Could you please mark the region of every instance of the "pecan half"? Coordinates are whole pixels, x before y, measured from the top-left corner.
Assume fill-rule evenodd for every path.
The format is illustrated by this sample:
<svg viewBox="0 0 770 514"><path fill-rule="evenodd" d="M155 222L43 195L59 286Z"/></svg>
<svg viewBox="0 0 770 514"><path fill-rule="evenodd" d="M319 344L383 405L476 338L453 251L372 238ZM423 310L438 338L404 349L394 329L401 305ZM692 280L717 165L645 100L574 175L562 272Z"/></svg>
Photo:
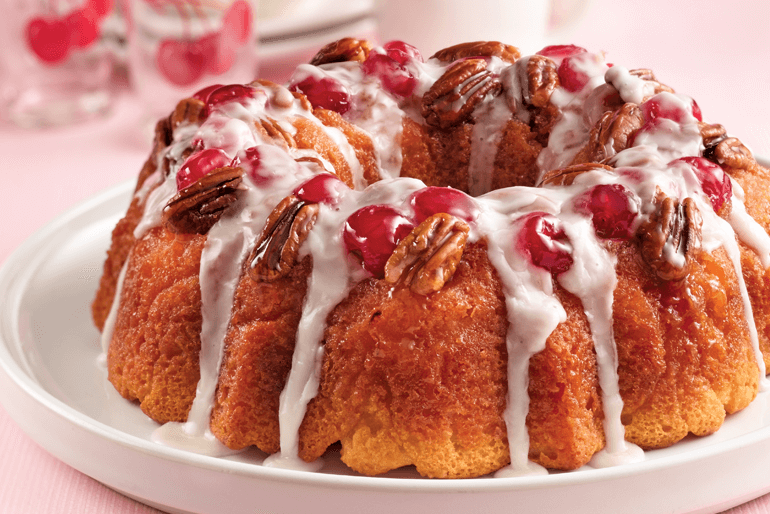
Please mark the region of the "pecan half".
<svg viewBox="0 0 770 514"><path fill-rule="evenodd" d="M180 125L184 123L199 124L206 118L205 110L206 104L201 100L194 98L187 98L180 101L176 106L169 119L171 130L175 129Z"/></svg>
<svg viewBox="0 0 770 514"><path fill-rule="evenodd" d="M496 96L502 91L502 85L499 78L487 70L487 62L483 59L467 59L452 66L436 81L423 98L421 112L427 123L432 126L446 130L463 122L470 117L474 109L487 95Z"/></svg>
<svg viewBox="0 0 770 514"><path fill-rule="evenodd" d="M524 102L538 107L544 107L549 103L551 95L555 89L559 86L558 69L554 61L546 57L537 55L533 55L528 59L527 66L527 79L528 87L524 94Z"/></svg>
<svg viewBox="0 0 770 514"><path fill-rule="evenodd" d="M645 100L654 95L663 92L675 93L674 89L658 81L651 69L635 69L633 70L629 70L629 74L637 77L650 83L653 87L653 93L644 99Z"/></svg>
<svg viewBox="0 0 770 514"><path fill-rule="evenodd" d="M258 119L255 123L258 129L260 128L276 143L286 149L296 149L298 146L292 134L282 127L279 122L272 118L268 117Z"/></svg>
<svg viewBox="0 0 770 514"><path fill-rule="evenodd" d="M287 87L266 79L256 79L249 84L260 88L268 94L270 105L279 108L288 108L292 106L294 101L295 96L293 94Z"/></svg>
<svg viewBox="0 0 770 514"><path fill-rule="evenodd" d="M324 162L323 160L317 157L309 156L302 156L294 159L299 163L310 163L316 165L319 169L321 171L332 174L336 174L333 169L330 170Z"/></svg>
<svg viewBox="0 0 770 514"><path fill-rule="evenodd" d="M330 43L325 46L311 59L310 64L318 66L324 64L351 61L362 62L367 58L369 53L372 48L372 44L366 40L351 38L344 38L337 41Z"/></svg>
<svg viewBox="0 0 770 514"><path fill-rule="evenodd" d="M162 218L165 225L170 231L177 233L190 233L205 234L222 216L227 208L237 200L237 194L240 189L243 171L241 168L225 167L216 169L176 194L164 208Z"/></svg>
<svg viewBox="0 0 770 514"><path fill-rule="evenodd" d="M265 225L248 259L249 267L248 272L251 278L256 281L273 281L288 274L296 263L301 245L306 239L317 218L320 205L315 203L308 204L291 195L282 200L269 216Z"/></svg>
<svg viewBox="0 0 770 514"><path fill-rule="evenodd" d="M533 106L537 108L542 108L548 105L553 91L559 86L559 81L556 62L544 56L534 55L520 60L502 72L503 77L502 81L506 96L511 110L517 112L525 107Z"/></svg>
<svg viewBox="0 0 770 514"><path fill-rule="evenodd" d="M567 186L572 185L575 179L583 173L598 169L611 172L615 169L605 164L593 162L570 165L566 167L547 171L542 177L537 187L548 186Z"/></svg>
<svg viewBox="0 0 770 514"><path fill-rule="evenodd" d="M438 291L451 279L461 259L468 237L469 227L464 221L445 213L438 213L426 219L399 243L385 265L385 280L392 284L403 282L416 294L425 295Z"/></svg>
<svg viewBox="0 0 770 514"><path fill-rule="evenodd" d="M698 122L700 133L705 147L707 148L715 146L719 142L726 138L726 129L720 124L710 124L703 122Z"/></svg>
<svg viewBox="0 0 770 514"><path fill-rule="evenodd" d="M641 245L640 251L642 259L646 262L657 276L666 281L679 281L684 279L689 272L691 260L691 251L700 246L702 218L692 198L685 198L681 203L674 198L659 194L656 200L656 211L638 229Z"/></svg>
<svg viewBox="0 0 770 514"><path fill-rule="evenodd" d="M717 164L736 169L743 169L749 171L755 170L758 165L750 150L739 140L733 137L729 137L718 142L713 149L713 159Z"/></svg>
<svg viewBox="0 0 770 514"><path fill-rule="evenodd" d="M453 62L460 59L468 57L497 57L504 61L511 63L515 62L521 55L519 49L513 46L494 41L479 41L458 44L441 50L435 53L432 57L442 62Z"/></svg>
<svg viewBox="0 0 770 514"><path fill-rule="evenodd" d="M588 143L573 159L573 163L586 162L605 162L621 151L627 148L630 136L644 125L644 119L641 109L637 104L626 103L618 110L604 113L598 123L591 131Z"/></svg>

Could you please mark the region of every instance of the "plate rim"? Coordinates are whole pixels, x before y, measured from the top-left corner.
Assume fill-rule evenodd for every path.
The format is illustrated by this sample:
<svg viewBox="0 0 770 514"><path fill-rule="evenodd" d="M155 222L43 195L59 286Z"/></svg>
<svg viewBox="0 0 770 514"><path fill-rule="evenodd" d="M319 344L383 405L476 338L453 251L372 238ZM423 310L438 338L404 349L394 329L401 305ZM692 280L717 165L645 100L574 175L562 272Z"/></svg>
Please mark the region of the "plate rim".
<svg viewBox="0 0 770 514"><path fill-rule="evenodd" d="M12 343L22 344L17 329L13 335L15 341L6 341L9 320L6 314L17 314L20 296L13 293L22 292L39 262L28 258L35 250L46 247L50 236L62 228L79 221L83 223L87 214L109 202L129 200L136 180L128 180L81 201L43 226L14 250L0 267L0 289L9 293L0 297L0 370L26 394L42 406L67 422L72 423L98 437L126 448L166 460L203 469L234 474L247 478L361 491L442 493L440 492L486 492L499 491L512 492L570 485L579 485L611 478L632 477L726 453L770 439L770 425L727 440L717 442L697 449L629 465L610 468L583 470L537 477L481 478L455 480L434 480L419 478L374 477L305 472L264 467L258 464L233 461L195 454L156 444L134 435L123 432L88 416L48 392L17 361L11 350ZM16 318L12 316L10 328L16 329ZM17 423L15 413L8 413ZM123 212L115 207L117 213Z"/></svg>

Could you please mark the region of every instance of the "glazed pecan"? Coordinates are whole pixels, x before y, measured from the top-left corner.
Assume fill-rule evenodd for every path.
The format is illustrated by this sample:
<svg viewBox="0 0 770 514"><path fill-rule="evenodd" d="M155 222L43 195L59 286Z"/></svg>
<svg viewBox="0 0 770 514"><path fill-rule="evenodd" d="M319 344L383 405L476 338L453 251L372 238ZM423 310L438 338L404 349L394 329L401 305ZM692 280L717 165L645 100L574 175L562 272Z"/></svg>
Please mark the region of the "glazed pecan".
<svg viewBox="0 0 770 514"><path fill-rule="evenodd" d="M323 160L317 157L309 156L302 156L294 159L299 163L311 163L316 165L319 169L332 174L337 174L332 170L328 169L326 165Z"/></svg>
<svg viewBox="0 0 770 514"><path fill-rule="evenodd" d="M733 137L729 137L718 142L713 149L713 160L718 164L736 169L742 169L750 171L755 169L758 165L750 150L737 139Z"/></svg>
<svg viewBox="0 0 770 514"><path fill-rule="evenodd" d="M163 221L169 230L176 233L190 233L205 234L222 216L227 208L235 202L241 185L243 172L242 168L224 167L216 169L176 194L169 202L163 210Z"/></svg>
<svg viewBox="0 0 770 514"><path fill-rule="evenodd" d="M512 66L507 68L502 74L504 77L502 82L509 105L512 111L518 111L524 107L532 106L542 108L548 105L552 94L559 84L557 67L554 61L544 56L534 55L518 61Z"/></svg>
<svg viewBox="0 0 770 514"><path fill-rule="evenodd" d="M525 103L533 105L536 107L544 107L549 103L551 95L555 89L559 86L558 69L554 61L546 57L537 55L533 55L528 59L527 66L527 78L528 88L523 91Z"/></svg>
<svg viewBox="0 0 770 514"><path fill-rule="evenodd" d="M442 62L453 62L457 60L469 57L497 57L504 61L511 63L515 62L520 56L520 50L513 46L494 41L478 41L474 42L463 43L443 49L435 53L432 57Z"/></svg>
<svg viewBox="0 0 770 514"><path fill-rule="evenodd" d="M591 131L588 143L573 159L573 163L586 162L605 162L621 151L627 148L630 136L644 125L644 119L641 109L637 104L626 103L618 110L604 113L598 123Z"/></svg>
<svg viewBox="0 0 770 514"><path fill-rule="evenodd" d="M687 276L690 267L692 250L700 246L702 218L692 198L685 198L681 203L677 200L659 193L656 199L656 210L638 229L641 245L640 251L642 258L650 267L657 276L666 281L681 281Z"/></svg>
<svg viewBox="0 0 770 514"><path fill-rule="evenodd" d="M699 122L700 133L705 147L708 148L713 147L724 139L726 135L726 130L721 124L710 124L703 122Z"/></svg>
<svg viewBox="0 0 770 514"><path fill-rule="evenodd" d="M385 280L391 284L404 283L416 294L425 295L438 291L451 279L462 257L468 237L469 227L464 221L445 213L438 213L426 219L398 244L385 266Z"/></svg>
<svg viewBox="0 0 770 514"><path fill-rule="evenodd" d="M292 106L295 97L291 91L284 86L269 80L263 79L258 79L251 82L250 85L262 88L268 95L272 106L280 108L288 108Z"/></svg>
<svg viewBox="0 0 770 514"><path fill-rule="evenodd" d="M373 46L369 41L352 38L344 38L326 45L311 59L310 64L317 66L324 64L351 61L362 62L367 58L369 53Z"/></svg>
<svg viewBox="0 0 770 514"><path fill-rule="evenodd" d="M586 172L599 169L611 172L615 169L605 164L593 162L570 165L566 167L548 171L542 177L537 187L548 186L567 186L572 185L576 177Z"/></svg>
<svg viewBox="0 0 770 514"><path fill-rule="evenodd" d="M483 59L467 59L452 66L436 81L423 98L421 112L427 123L432 126L446 130L463 122L470 117L474 109L487 95L496 96L502 91L502 85L498 77L487 70L487 62Z"/></svg>
<svg viewBox="0 0 770 514"><path fill-rule="evenodd" d="M267 117L258 119L255 123L264 130L267 135L275 142L286 149L296 149L298 146L293 136L285 128L281 126L279 122L272 118Z"/></svg>
<svg viewBox="0 0 770 514"><path fill-rule="evenodd" d="M721 124L710 124L703 122L699 122L699 127L704 146L703 157L717 163L717 158L715 154L716 148L719 143L726 139L726 130Z"/></svg>
<svg viewBox="0 0 770 514"><path fill-rule="evenodd" d="M205 119L205 108L206 104L201 100L194 98L186 98L179 102L169 118L171 130L175 129L180 125L184 123L199 124Z"/></svg>
<svg viewBox="0 0 770 514"><path fill-rule="evenodd" d="M249 266L248 272L251 278L256 281L272 281L287 275L296 263L300 247L307 237L317 218L320 205L313 203L306 203L291 195L282 200L271 213L262 232L257 240L255 247L252 251L248 260Z"/></svg>
<svg viewBox="0 0 770 514"><path fill-rule="evenodd" d="M648 82L653 86L653 90L652 94L645 98L645 100L654 95L663 92L675 93L675 91L670 87L659 82L651 69L635 69L629 71L630 74Z"/></svg>

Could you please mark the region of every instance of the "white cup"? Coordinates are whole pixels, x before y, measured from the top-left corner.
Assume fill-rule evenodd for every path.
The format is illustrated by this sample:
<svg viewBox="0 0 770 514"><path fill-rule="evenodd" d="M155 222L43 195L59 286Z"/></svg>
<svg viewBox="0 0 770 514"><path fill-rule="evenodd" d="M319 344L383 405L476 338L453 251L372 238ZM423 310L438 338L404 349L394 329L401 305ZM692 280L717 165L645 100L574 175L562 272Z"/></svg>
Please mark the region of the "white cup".
<svg viewBox="0 0 770 514"><path fill-rule="evenodd" d="M523 53L533 53L552 42L550 36L564 25L576 20L588 0L386 0L382 0L376 5L382 42L396 39L401 40L417 47L427 57L441 49L458 43L485 40L499 41L519 47Z"/></svg>
<svg viewBox="0 0 770 514"><path fill-rule="evenodd" d="M146 120L154 124L155 119L168 113L178 101L207 86L214 84L244 83L253 80L257 74L257 38L255 13L257 0L122 0L127 17L128 59L131 83L145 111Z"/></svg>
<svg viewBox="0 0 770 514"><path fill-rule="evenodd" d="M0 109L5 117L22 126L31 128L60 125L84 120L105 114L112 103L110 84L112 68L111 57L102 37L102 27L111 10L112 0L0 0L3 18L0 38Z"/></svg>

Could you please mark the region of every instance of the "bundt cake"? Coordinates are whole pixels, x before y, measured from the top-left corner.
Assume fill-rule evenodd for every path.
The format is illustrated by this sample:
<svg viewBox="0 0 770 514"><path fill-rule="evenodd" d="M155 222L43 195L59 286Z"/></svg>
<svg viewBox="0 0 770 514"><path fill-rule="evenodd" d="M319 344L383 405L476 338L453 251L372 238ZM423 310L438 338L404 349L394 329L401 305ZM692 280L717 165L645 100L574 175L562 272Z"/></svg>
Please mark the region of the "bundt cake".
<svg viewBox="0 0 770 514"><path fill-rule="evenodd" d="M770 351L770 172L720 125L704 122L698 103L659 82L650 70L612 66L603 56L572 45L550 46L529 57L497 41L468 43L446 48L425 61L416 48L398 41L378 46L347 38L324 47L309 64L299 66L286 87L260 80L244 85L213 85L182 101L156 127L153 152L141 171L129 211L115 228L92 314L102 334L109 379L117 390L160 424L157 439L215 453L255 446L269 455L266 466L309 466L339 441L342 462L369 476L410 464L427 477L472 477L493 473L509 475L607 465L641 458L643 450L670 446L686 436L715 433L727 415L748 406L763 385Z"/></svg>

